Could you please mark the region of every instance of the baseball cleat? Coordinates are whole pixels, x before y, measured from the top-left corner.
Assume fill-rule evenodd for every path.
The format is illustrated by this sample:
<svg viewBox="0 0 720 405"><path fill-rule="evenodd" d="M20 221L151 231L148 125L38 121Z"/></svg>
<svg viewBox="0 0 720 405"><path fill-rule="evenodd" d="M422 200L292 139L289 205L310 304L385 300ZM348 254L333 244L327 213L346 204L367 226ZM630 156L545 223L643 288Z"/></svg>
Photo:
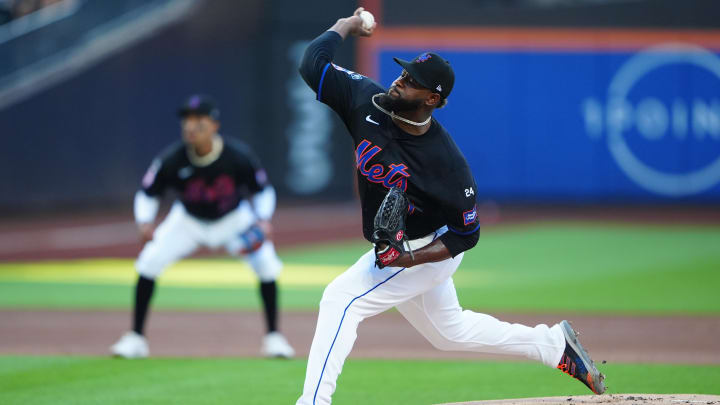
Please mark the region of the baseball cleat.
<svg viewBox="0 0 720 405"><path fill-rule="evenodd" d="M606 389L604 382L605 376L599 372L585 349L583 348L578 339L578 334L572 327L568 321L563 320L560 325L565 337L566 345L563 355L557 368L563 372L582 382L596 394L603 394Z"/></svg>
<svg viewBox="0 0 720 405"><path fill-rule="evenodd" d="M294 349L289 344L283 335L278 332L270 332L263 338L262 353L265 357L276 358L286 358L288 359L293 357L295 353Z"/></svg>
<svg viewBox="0 0 720 405"><path fill-rule="evenodd" d="M144 336L140 335L133 331L125 333L111 348L111 351L114 356L132 359L133 358L144 358L149 356L149 348L147 340Z"/></svg>

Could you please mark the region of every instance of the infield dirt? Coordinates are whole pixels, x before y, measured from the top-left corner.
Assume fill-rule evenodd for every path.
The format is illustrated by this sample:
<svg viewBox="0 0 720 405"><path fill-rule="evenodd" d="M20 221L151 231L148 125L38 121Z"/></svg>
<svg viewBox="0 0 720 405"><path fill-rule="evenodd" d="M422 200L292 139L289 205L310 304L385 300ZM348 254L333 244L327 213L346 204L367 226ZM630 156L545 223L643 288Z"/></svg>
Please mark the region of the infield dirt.
<svg viewBox="0 0 720 405"><path fill-rule="evenodd" d="M602 370L602 360L609 362L706 364L720 364L720 317L647 317L579 316L566 314L532 315L493 313L500 320L531 325L542 323L552 324L567 317L581 333L582 342ZM0 310L0 325L12 325L12 328L0 328L0 354L61 354L108 355L110 345L130 326L130 309L126 311L56 311ZM153 311L150 316L147 332L152 356L259 356L260 344L264 330L260 312L191 312ZM445 352L434 349L398 312L388 312L366 320L360 326L351 357L380 358L432 358L492 360L512 360L513 358L463 352ZM317 316L316 312L283 312L280 321L281 329L301 357L307 355L314 332Z"/></svg>

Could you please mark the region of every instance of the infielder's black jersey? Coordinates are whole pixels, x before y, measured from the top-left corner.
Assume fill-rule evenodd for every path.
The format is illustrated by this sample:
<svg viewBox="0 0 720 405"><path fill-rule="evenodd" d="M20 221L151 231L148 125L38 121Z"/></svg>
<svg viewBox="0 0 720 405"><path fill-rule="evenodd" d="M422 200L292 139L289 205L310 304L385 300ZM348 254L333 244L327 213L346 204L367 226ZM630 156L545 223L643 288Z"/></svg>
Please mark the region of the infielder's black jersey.
<svg viewBox="0 0 720 405"><path fill-rule="evenodd" d="M328 105L340 115L354 140L357 172L362 209L364 237L369 240L373 230L373 220L379 206L390 187L398 186L406 191L411 203L406 232L410 239L422 237L447 224L449 231L440 238L453 256L474 246L479 236L479 224L476 210L475 183L464 156L446 130L433 118L429 131L419 136L408 134L393 123L391 118L374 107L371 101L373 95L388 91L370 79L331 63L336 48L342 41L342 36L332 31L328 31L315 39L308 47L299 70L306 82L317 94L318 100Z"/></svg>
<svg viewBox="0 0 720 405"><path fill-rule="evenodd" d="M190 215L203 219L218 219L238 206L239 202L250 195L261 191L267 183L267 177L258 160L248 147L241 142L223 138L223 150L215 161L206 166L195 166L189 158L186 145L179 141L169 147L154 160L142 180L142 189L150 196L161 196L168 187L179 192L179 198Z"/></svg>

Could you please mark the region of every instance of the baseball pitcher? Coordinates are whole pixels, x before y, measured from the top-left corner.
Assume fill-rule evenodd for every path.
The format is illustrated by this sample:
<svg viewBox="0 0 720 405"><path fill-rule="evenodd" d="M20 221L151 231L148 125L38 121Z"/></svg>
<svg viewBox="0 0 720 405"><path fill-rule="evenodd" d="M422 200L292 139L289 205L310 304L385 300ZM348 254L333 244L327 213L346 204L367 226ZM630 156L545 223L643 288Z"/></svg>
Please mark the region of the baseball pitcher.
<svg viewBox="0 0 720 405"><path fill-rule="evenodd" d="M369 78L334 64L333 56L348 35L370 36L376 25L363 27L360 7L352 16L340 19L328 30L311 42L306 51L299 70L306 83L316 92L318 100L333 109L344 122L354 143L364 236L374 246L327 286L321 300L317 325L309 356L303 391L297 405L329 404L345 360L352 348L360 321L394 307L426 338L440 350L470 351L522 356L562 370L583 382L596 394L604 391L603 378L577 340L575 333L565 320L552 326L540 325L531 327L503 322L491 316L461 309L452 278L463 257L463 252L474 247L478 241L480 228L476 208L476 185L465 158L447 131L432 115L435 109L444 107L456 81L451 64L436 53L423 53L411 61L395 59L401 73L387 90Z"/></svg>

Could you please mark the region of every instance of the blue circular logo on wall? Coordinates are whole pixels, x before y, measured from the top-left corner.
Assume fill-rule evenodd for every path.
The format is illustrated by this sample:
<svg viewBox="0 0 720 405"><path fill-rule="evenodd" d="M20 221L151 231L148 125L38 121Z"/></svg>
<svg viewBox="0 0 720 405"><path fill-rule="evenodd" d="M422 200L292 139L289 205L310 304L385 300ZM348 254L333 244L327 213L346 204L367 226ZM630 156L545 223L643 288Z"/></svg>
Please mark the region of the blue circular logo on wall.
<svg viewBox="0 0 720 405"><path fill-rule="evenodd" d="M720 183L720 58L715 54L703 48L690 44L670 43L649 48L634 55L618 71L609 84L607 106L607 140L610 154L624 173L638 185L652 192L668 196L679 197L701 193Z"/></svg>

